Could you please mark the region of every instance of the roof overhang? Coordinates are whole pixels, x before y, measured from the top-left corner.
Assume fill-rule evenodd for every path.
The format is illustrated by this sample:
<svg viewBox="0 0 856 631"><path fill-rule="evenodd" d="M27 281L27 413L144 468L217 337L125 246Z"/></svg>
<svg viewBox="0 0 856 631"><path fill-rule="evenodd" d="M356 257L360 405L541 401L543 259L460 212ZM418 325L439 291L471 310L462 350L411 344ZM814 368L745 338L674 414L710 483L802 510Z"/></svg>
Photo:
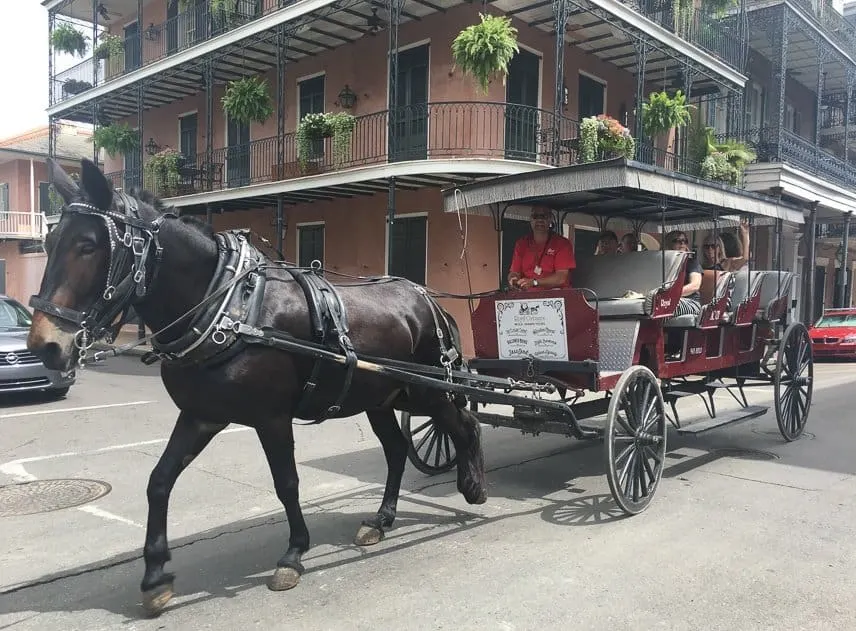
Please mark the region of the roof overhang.
<svg viewBox="0 0 856 631"><path fill-rule="evenodd" d="M785 163L758 163L747 165L745 172L745 184L748 190L761 191L776 189L780 190L783 196L802 202L807 206L813 203L817 204L816 221L824 223L841 222L845 215L856 212L856 193L844 186L839 185L806 172Z"/></svg>
<svg viewBox="0 0 856 631"><path fill-rule="evenodd" d="M539 204L567 213L566 218L573 223L575 215L586 217L596 216L640 230L647 226L669 229L711 229L736 224L741 216L754 216L756 225L772 224L779 219L794 224L804 224L804 215L799 207L768 196L688 176L664 169L619 158L612 160L504 176L443 190L444 211L495 216L500 208L505 217L528 219L531 205Z"/></svg>
<svg viewBox="0 0 856 631"><path fill-rule="evenodd" d="M32 160L38 162L46 162L48 157L46 154L15 149L4 148L0 148L0 162L15 160ZM82 159L78 157L62 156L55 156L56 160L65 166L79 166Z"/></svg>

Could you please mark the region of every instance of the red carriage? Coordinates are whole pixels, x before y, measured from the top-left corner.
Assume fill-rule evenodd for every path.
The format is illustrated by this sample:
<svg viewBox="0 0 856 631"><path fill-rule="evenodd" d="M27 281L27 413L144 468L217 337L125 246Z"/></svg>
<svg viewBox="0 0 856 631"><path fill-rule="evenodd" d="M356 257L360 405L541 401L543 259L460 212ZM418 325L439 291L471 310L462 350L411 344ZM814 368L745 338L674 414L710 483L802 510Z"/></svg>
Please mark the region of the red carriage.
<svg viewBox="0 0 856 631"><path fill-rule="evenodd" d="M799 438L805 427L812 396L813 358L807 327L790 317L796 276L789 271L751 269L751 262L738 272L704 271L701 314L675 316L689 253L665 250L583 258L573 272L573 289L497 292L481 298L471 317L476 357L467 366L482 378L506 379L504 393L529 391L527 396L512 395L510 414L489 411L470 400L482 423L534 433L558 433L582 439L604 439L608 479L615 501L626 513L635 514L647 508L663 472L669 420L680 434L695 434L765 414L769 408L747 403L745 387L765 385L774 387L774 409L780 433L788 442ZM680 226L721 225L741 215L775 225L778 247L783 221L802 223L802 213L770 199L689 179L711 201L688 200L662 193L665 174L621 161L613 167L615 178L623 177L624 186L606 186L593 193L589 182L579 181L580 167L501 178L448 191L446 209L473 212L479 205L498 219L512 203L546 206L559 210L585 206L587 213L630 219L636 227L656 222L662 231ZM429 419L417 421L404 413L401 426L411 442L410 461L423 472L433 474L449 470L455 463L454 447ZM681 423L676 402L690 395L701 395L710 418L689 424ZM739 403L739 409L717 415L713 394L723 388ZM504 390L476 379L473 385ZM481 402L492 403L490 397L479 396ZM609 172L600 181L609 185Z"/></svg>

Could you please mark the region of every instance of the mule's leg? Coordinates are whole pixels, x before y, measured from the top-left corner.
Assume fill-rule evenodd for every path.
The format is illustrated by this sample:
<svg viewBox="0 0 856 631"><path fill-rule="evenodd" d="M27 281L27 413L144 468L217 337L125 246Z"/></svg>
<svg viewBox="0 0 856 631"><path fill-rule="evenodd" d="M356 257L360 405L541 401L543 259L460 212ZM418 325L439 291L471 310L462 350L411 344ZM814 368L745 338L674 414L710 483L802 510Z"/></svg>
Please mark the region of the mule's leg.
<svg viewBox="0 0 856 631"><path fill-rule="evenodd" d="M289 547L277 564L277 568L268 583L269 589L276 591L291 589L297 585L304 570L301 560L302 556L309 548L310 541L309 534L299 503L299 481L294 454L293 426L291 418L282 418L271 421L257 429L257 434L268 461L277 495L284 506L290 530Z"/></svg>
<svg viewBox="0 0 856 631"><path fill-rule="evenodd" d="M205 423L181 411L165 450L150 475L147 491L149 509L146 536L143 553L145 564L145 571L141 586L143 594L143 606L148 614L156 615L161 612L173 595L174 574L164 572L164 566L171 558L167 537L167 517L169 496L180 474L207 445L215 435L228 425Z"/></svg>
<svg viewBox="0 0 856 631"><path fill-rule="evenodd" d="M374 545L382 539L385 530L391 527L395 519L402 478L406 464L408 445L399 427L394 411L390 408L367 413L372 429L380 441L386 458L388 469L385 491L381 505L377 513L373 518L363 521L355 539L355 544L363 546Z"/></svg>
<svg viewBox="0 0 856 631"><path fill-rule="evenodd" d="M453 441L458 455L458 471L457 488L469 504L483 504L487 498L487 492L484 468L484 461L481 443L481 427L476 415L466 408L464 399L449 400L442 394L438 394L436 399L431 402L429 415L449 434Z"/></svg>

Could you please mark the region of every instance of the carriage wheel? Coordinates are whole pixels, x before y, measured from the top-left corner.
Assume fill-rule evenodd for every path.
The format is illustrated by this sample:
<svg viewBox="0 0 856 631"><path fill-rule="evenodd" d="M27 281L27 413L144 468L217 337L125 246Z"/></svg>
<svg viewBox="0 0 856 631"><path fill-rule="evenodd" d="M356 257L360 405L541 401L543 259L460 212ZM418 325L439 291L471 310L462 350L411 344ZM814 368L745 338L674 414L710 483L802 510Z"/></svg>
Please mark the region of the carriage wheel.
<svg viewBox="0 0 856 631"><path fill-rule="evenodd" d="M795 322L787 328L781 340L774 373L774 404L778 426L783 437L789 442L795 440L803 433L808 417L813 389L813 355L808 331L802 323Z"/></svg>
<svg viewBox="0 0 856 631"><path fill-rule="evenodd" d="M618 505L625 513L633 515L645 510L653 497L665 466L667 430L663 395L654 375L647 367L636 365L624 372L613 391L608 410L605 434L605 442L609 484L613 497Z"/></svg>
<svg viewBox="0 0 856 631"><path fill-rule="evenodd" d="M433 418L419 417L419 422L412 428L411 413L401 411L401 429L408 442L408 457L412 464L420 471L429 475L436 475L449 471L457 465L457 456L454 444L449 434L435 424Z"/></svg>

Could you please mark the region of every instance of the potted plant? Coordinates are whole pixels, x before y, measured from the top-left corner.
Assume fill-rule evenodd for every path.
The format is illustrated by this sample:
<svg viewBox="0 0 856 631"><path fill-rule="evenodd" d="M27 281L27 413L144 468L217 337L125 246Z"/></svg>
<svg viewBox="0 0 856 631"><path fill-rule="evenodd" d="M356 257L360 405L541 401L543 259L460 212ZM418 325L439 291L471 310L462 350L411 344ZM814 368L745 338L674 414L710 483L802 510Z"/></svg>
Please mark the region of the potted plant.
<svg viewBox="0 0 856 631"><path fill-rule="evenodd" d="M149 158L144 167L145 189L156 192L159 196L168 197L177 194L181 179L180 168L185 157L179 152L171 148L165 148Z"/></svg>
<svg viewBox="0 0 856 631"><path fill-rule="evenodd" d="M677 90L672 98L664 91L652 92L642 106L642 125L644 134L652 143L655 150L655 164L665 166L667 154L673 153L675 142L675 130L688 124L691 120L691 112L694 107L686 102L686 97L681 90Z"/></svg>
<svg viewBox="0 0 856 631"><path fill-rule="evenodd" d="M73 95L79 94L93 87L90 82L73 79L69 79L62 83L63 92L66 94Z"/></svg>
<svg viewBox="0 0 856 631"><path fill-rule="evenodd" d="M56 27L53 31L51 37L51 44L55 50L71 55L77 55L83 58L87 51L89 38L70 24L64 23Z"/></svg>
<svg viewBox="0 0 856 631"><path fill-rule="evenodd" d="M323 139L329 137L333 134L328 117L321 113L310 113L303 117L298 126L296 133L298 160L301 170L306 171L309 162L323 155Z"/></svg>
<svg viewBox="0 0 856 631"><path fill-rule="evenodd" d="M231 119L246 124L253 122L263 123L268 120L273 113L273 105L267 81L259 77L247 77L242 79L229 82L222 100L223 107Z"/></svg>
<svg viewBox="0 0 856 631"><path fill-rule="evenodd" d="M585 118L580 122L580 138L579 161L583 163L592 162L596 160L608 159L616 155L632 161L635 156L635 141L627 128L618 121L610 116L602 114Z"/></svg>
<svg viewBox="0 0 856 631"><path fill-rule="evenodd" d="M455 65L465 73L473 76L482 92L487 93L491 78L500 74L504 84L510 61L519 50L517 42L517 29L511 25L511 19L503 16L493 16L480 13L481 23L470 26L461 31L452 43L452 53Z"/></svg>
<svg viewBox="0 0 856 631"><path fill-rule="evenodd" d="M110 157L115 157L116 153L124 155L138 148L139 144L139 136L137 132L129 127L126 123L113 123L108 125L96 128L93 134L93 141L97 149L104 149Z"/></svg>
<svg viewBox="0 0 856 631"><path fill-rule="evenodd" d="M723 182L736 186L740 184L746 165L754 161L757 157L755 153L747 144L731 139L721 141L717 140L714 129L703 124L698 116L694 116L693 124L690 129L690 135L688 139L688 155L694 167L695 174L705 179Z"/></svg>
<svg viewBox="0 0 856 631"><path fill-rule="evenodd" d="M350 159L351 141L352 134L355 128L356 118L352 115L346 112L338 112L340 113L327 114L326 118L329 126L332 137L334 158L334 164L336 168L340 168L346 164Z"/></svg>

